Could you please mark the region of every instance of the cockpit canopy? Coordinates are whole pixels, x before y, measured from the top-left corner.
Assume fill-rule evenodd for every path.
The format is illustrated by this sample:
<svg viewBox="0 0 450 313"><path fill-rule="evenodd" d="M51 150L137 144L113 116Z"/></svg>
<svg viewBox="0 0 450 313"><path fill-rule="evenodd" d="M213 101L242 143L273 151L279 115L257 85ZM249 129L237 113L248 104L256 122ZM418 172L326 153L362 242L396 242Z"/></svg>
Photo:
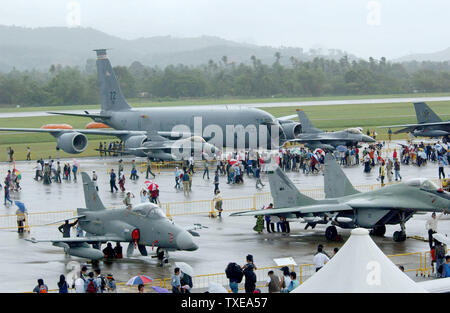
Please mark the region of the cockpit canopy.
<svg viewBox="0 0 450 313"><path fill-rule="evenodd" d="M440 189L440 187L438 186L433 182L425 178L417 178L408 181L404 183L409 186L419 188L428 191L436 191Z"/></svg>
<svg viewBox="0 0 450 313"><path fill-rule="evenodd" d="M194 135L195 136L191 136L189 139L190 141L195 142L201 142L205 143L206 142L204 138L200 136Z"/></svg>
<svg viewBox="0 0 450 313"><path fill-rule="evenodd" d="M142 203L137 205L132 208L131 212L140 216L141 216L153 219L166 218L166 216L163 212L161 208L156 205L152 203Z"/></svg>
<svg viewBox="0 0 450 313"><path fill-rule="evenodd" d="M349 132L347 133L358 134L362 134L361 128L347 128L345 131Z"/></svg>

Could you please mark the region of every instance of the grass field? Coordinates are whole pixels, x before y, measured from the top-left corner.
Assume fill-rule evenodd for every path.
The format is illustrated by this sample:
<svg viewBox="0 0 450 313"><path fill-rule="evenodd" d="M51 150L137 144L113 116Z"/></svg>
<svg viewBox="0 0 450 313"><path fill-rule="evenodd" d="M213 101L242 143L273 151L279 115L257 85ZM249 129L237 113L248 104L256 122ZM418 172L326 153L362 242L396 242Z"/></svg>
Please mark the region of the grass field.
<svg viewBox="0 0 450 313"><path fill-rule="evenodd" d="M379 140L387 139L387 129L375 128L377 126L411 123L416 123L415 112L412 103L385 103L381 104L359 104L320 106L307 106L301 107L308 115L316 127L331 131L352 127L363 127L365 133L368 129L377 131ZM14 133L0 132L0 161L6 160L6 148L12 146L15 151L16 160L22 160L26 158L26 147L30 145L33 160L41 157L46 158L56 155L56 143L54 138L47 134L25 133ZM64 116L44 116L40 117L32 117L0 119L0 127L40 127L45 124L56 123L66 123L71 125L75 128L84 128L91 120L87 118ZM99 155L94 149L98 147L99 141L105 141L116 140L115 136L104 138L88 135L89 145L85 152L77 156L81 157ZM450 105L446 102L431 102L430 106L442 119L447 120L450 115ZM296 107L263 108L276 117L296 114ZM393 135L393 139L406 139L406 134ZM75 157L61 151L59 157Z"/></svg>
<svg viewBox="0 0 450 313"><path fill-rule="evenodd" d="M416 94L372 95L337 96L309 97L275 98L209 98L166 100L151 100L135 98L133 99L128 99L129 103L134 107L186 106L195 105L234 104L284 102L311 101L344 100L371 99L391 98L414 97L437 97L450 96L450 93L414 93ZM61 106L43 106L23 107L9 106L0 104L0 113L13 112L39 111L74 110L91 110L100 109L100 104Z"/></svg>

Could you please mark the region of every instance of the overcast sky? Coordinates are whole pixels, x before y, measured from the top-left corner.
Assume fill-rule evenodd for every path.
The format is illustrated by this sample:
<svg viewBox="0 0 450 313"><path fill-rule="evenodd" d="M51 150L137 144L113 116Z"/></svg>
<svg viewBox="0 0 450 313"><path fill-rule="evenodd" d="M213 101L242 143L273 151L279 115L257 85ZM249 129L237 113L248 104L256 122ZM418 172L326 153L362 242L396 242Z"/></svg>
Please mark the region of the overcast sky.
<svg viewBox="0 0 450 313"><path fill-rule="evenodd" d="M394 58L411 53L439 51L449 47L450 13L450 1L446 0L259 0L73 0L17 0L11 1L1 0L0 11L0 24L33 27L79 25L83 27L91 27L119 37L130 39L153 36L168 35L183 37L194 37L204 35L218 36L223 38L262 45L302 47L306 49L320 47L341 49L365 58L370 56Z"/></svg>

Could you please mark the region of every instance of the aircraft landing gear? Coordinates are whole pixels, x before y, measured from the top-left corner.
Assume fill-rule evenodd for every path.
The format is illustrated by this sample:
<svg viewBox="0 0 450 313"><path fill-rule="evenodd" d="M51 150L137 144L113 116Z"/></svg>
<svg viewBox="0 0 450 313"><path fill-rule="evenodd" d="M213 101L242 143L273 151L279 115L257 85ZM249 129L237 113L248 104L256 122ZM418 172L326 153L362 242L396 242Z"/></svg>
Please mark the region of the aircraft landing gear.
<svg viewBox="0 0 450 313"><path fill-rule="evenodd" d="M169 255L167 250L162 249L159 247L158 246L156 253L156 255L160 263L160 267L161 267L169 262Z"/></svg>
<svg viewBox="0 0 450 313"><path fill-rule="evenodd" d="M406 240L406 233L404 233L401 231L395 231L393 235L393 240L396 242L402 242Z"/></svg>
<svg viewBox="0 0 450 313"><path fill-rule="evenodd" d="M384 225L376 225L371 232L371 236L372 235L379 237L383 237L385 234L386 230L386 226Z"/></svg>
<svg viewBox="0 0 450 313"><path fill-rule="evenodd" d="M404 212L400 212L400 222L401 230L399 231L394 232L393 236L393 240L396 242L404 242L406 239L406 235L405 220L404 216L405 216Z"/></svg>
<svg viewBox="0 0 450 313"><path fill-rule="evenodd" d="M325 235L326 239L330 241L336 241L338 235L337 230L335 226L329 226L326 228Z"/></svg>

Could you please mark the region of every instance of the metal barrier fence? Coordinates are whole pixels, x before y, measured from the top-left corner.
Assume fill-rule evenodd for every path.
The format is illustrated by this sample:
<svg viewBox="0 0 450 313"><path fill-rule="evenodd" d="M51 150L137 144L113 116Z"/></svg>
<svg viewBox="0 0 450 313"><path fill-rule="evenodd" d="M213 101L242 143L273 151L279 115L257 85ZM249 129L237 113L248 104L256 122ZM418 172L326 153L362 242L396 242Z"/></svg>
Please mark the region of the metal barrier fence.
<svg viewBox="0 0 450 313"><path fill-rule="evenodd" d="M31 226L32 227L43 226L56 224L55 221L65 220L76 216L76 211L70 210L64 211L40 212L32 213L28 213L24 214L25 220L23 226L24 230L29 232ZM0 229L14 229L18 228L17 219L17 215L12 214L10 215L0 215Z"/></svg>
<svg viewBox="0 0 450 313"><path fill-rule="evenodd" d="M228 280L226 276L225 272L222 273L206 274L201 275L197 275L192 278L193 285L195 288L197 290L207 289L209 287L210 281L224 286L228 286ZM271 267L264 267L258 268L254 271L256 275L257 280L256 287L261 288L265 286L265 282L268 276L268 271L279 269L284 266L273 266ZM165 278L163 281L163 288L171 288L171 278ZM239 289L244 289L243 283L239 284ZM289 266L291 271L295 271L294 266Z"/></svg>
<svg viewBox="0 0 450 313"><path fill-rule="evenodd" d="M213 200L197 200L193 201L160 203L161 208L169 218L173 216L190 215L202 215L207 214L213 217L216 213ZM251 196L247 196L232 198L223 198L222 207L225 212L252 210L260 209L273 201L272 195L269 192L265 193L257 193ZM67 210L69 211L39 212L26 214L26 220L25 224L26 228L46 225L51 223L56 220L61 220L76 216L76 211ZM9 215L0 215L0 229L11 229L17 227L17 215L13 214ZM314 188L312 189L300 190L303 194L315 199L325 199L323 188ZM362 192L371 191L382 187L380 184L367 184L365 185L358 185L354 187ZM436 183L440 183L440 179L432 179ZM398 182L390 182L385 185L395 184Z"/></svg>
<svg viewBox="0 0 450 313"><path fill-rule="evenodd" d="M416 276L420 275L424 276L431 268L427 262L427 254L429 257L429 251L424 252L418 252L390 255L386 255L395 265L401 265L405 268L405 272L415 272ZM226 276L225 271L221 273L217 273L196 275L192 277L194 291L199 292L203 292L207 290L211 282L219 284L225 287L230 292L228 287L229 281ZM316 273L315 268L313 264L302 264L298 265L292 265L288 266L290 270L295 272L300 283L302 284ZM268 276L268 272L272 270L275 272L283 267L281 266L272 266L268 267L262 267L258 268L254 271L257 278L256 288L265 288L266 280ZM171 290L171 278L165 278L163 279L155 279L150 283L146 285L146 290L151 292L152 290L148 287L156 286ZM124 282L117 282L117 288L118 292L137 292L137 286L126 286ZM244 284L242 281L239 285L240 290L244 290ZM58 292L57 288L48 291L51 292ZM75 292L72 288L69 292Z"/></svg>

